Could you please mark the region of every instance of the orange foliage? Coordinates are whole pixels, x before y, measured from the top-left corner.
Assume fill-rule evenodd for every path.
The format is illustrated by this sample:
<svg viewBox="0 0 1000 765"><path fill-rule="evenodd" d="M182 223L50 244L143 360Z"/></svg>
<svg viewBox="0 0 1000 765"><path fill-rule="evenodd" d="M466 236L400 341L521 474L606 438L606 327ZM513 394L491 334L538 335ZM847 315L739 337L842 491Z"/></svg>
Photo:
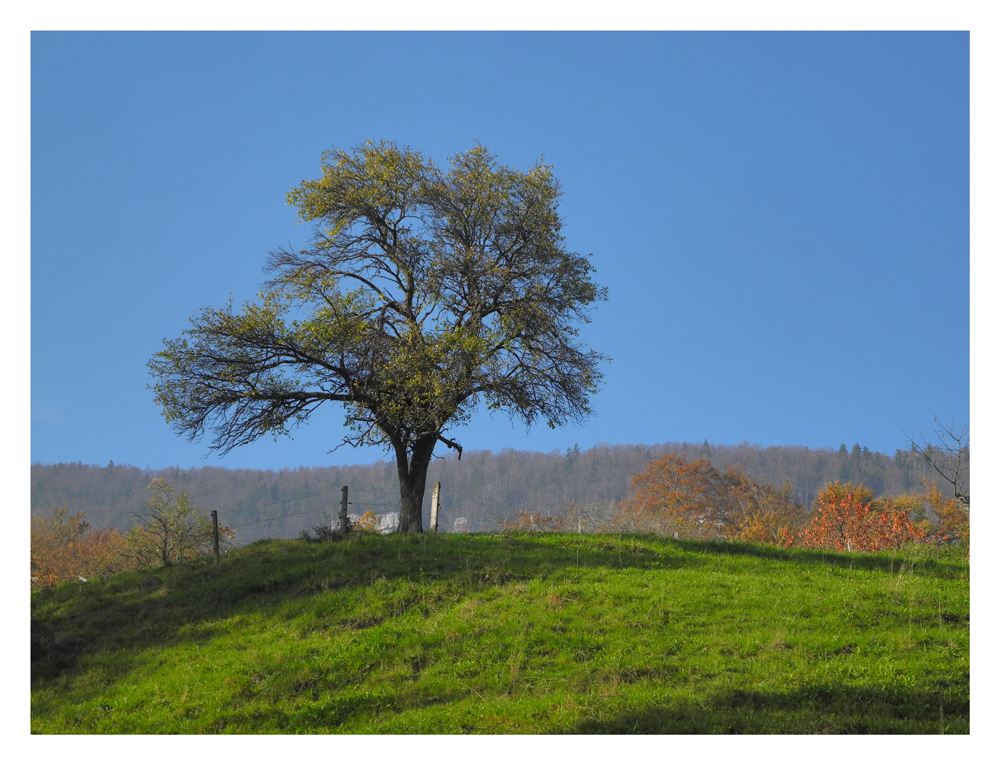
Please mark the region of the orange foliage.
<svg viewBox="0 0 1000 765"><path fill-rule="evenodd" d="M862 552L877 552L915 543L965 542L969 540L969 509L957 500L945 500L933 484L925 481L926 494L879 497L863 484L832 482L819 492L808 520L804 508L795 501L790 483L780 489L751 480L740 467L729 466L722 474L704 459L690 462L673 453L651 463L645 472L632 477L633 495L621 502L609 526L605 524L597 526L572 503L555 515L525 511L498 523L502 529L514 531L548 531L609 530L664 534L688 538L721 538L738 541ZM933 509L938 521L936 525L927 518L926 509Z"/></svg>
<svg viewBox="0 0 1000 765"><path fill-rule="evenodd" d="M969 507L957 499L945 500L940 490L928 480L924 478L925 492L924 497L938 518L939 526L938 534L943 541L955 541L968 547L970 539L970 522Z"/></svg>
<svg viewBox="0 0 1000 765"><path fill-rule="evenodd" d="M632 477L632 486L635 493L621 503L614 519L615 526L623 530L709 538L718 536L726 522L729 503L726 481L704 458L691 462L675 454L669 454L652 462L644 472Z"/></svg>
<svg viewBox="0 0 1000 765"><path fill-rule="evenodd" d="M800 533L799 540L805 548L830 548L838 551L875 552L898 548L908 544L927 541L927 532L913 523L906 509L896 509L890 499L880 501L881 509L873 507L870 491L861 491L857 497L852 493L841 494L838 486L829 485L819 496L815 504L815 509L806 528Z"/></svg>
<svg viewBox="0 0 1000 765"><path fill-rule="evenodd" d="M818 494L812 505L817 509L821 506L825 506L833 502L841 501L850 495L856 501L862 504L871 504L877 510L881 509L882 502L876 496L873 490L861 484L853 484L845 482L836 481L827 484Z"/></svg>
<svg viewBox="0 0 1000 765"><path fill-rule="evenodd" d="M375 513L371 510L367 510L353 522L353 530L375 533L380 530L379 520Z"/></svg>
<svg viewBox="0 0 1000 765"><path fill-rule="evenodd" d="M729 466L723 475L704 459L689 462L676 454L670 454L650 464L646 471L633 477L634 495L623 501L615 518L615 526L623 530L649 532L696 538L724 538L751 542L784 543L801 522L804 511L792 497L792 488L788 483L781 489L754 482L738 467Z"/></svg>
<svg viewBox="0 0 1000 765"><path fill-rule="evenodd" d="M790 545L790 540L794 540L793 532L803 523L805 511L792 495L793 488L787 481L780 490L772 486L758 483L748 478L740 467L728 466L725 477L729 490L731 505L729 516L729 536L737 541Z"/></svg>
<svg viewBox="0 0 1000 765"><path fill-rule="evenodd" d="M33 588L48 587L71 579L107 576L129 568L128 563L121 555L125 542L124 537L115 529L93 530L83 518L84 512L69 516L66 507L52 509L47 517L31 517L31 576Z"/></svg>
<svg viewBox="0 0 1000 765"><path fill-rule="evenodd" d="M921 495L901 495L894 497L875 497L874 492L861 484L855 485L837 482L829 484L820 492L814 503L814 510L807 527L799 536L799 540L805 547L825 547L838 550L870 552L896 548L911 543L935 544L956 543L969 545L969 509L958 499L946 500L934 484L924 479L925 493ZM928 516L928 511L933 511L933 518Z"/></svg>

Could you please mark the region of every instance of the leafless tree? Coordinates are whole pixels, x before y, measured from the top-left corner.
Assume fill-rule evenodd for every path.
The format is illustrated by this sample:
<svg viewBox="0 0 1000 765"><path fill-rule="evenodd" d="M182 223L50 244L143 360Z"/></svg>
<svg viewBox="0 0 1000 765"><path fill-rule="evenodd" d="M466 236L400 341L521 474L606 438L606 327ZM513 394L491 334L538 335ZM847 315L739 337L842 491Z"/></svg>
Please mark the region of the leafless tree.
<svg viewBox="0 0 1000 765"><path fill-rule="evenodd" d="M906 435L910 441L912 452L924 460L951 488L956 499L968 508L970 504L970 429L968 425L960 429L952 424L945 425L935 415L934 420L937 424L933 439L928 439L922 431L919 440Z"/></svg>

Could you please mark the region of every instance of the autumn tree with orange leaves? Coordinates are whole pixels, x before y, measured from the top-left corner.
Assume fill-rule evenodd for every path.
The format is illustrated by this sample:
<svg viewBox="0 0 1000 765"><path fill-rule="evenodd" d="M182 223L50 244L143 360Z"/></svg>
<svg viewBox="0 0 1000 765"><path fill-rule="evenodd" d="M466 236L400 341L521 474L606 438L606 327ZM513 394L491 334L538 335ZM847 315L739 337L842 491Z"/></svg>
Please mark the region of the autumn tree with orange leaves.
<svg viewBox="0 0 1000 765"><path fill-rule="evenodd" d="M970 542L970 520L969 505L960 498L945 499L943 493L930 481L924 479L925 491L924 498L936 516L938 521L936 532L939 538L944 542L955 543L968 550Z"/></svg>
<svg viewBox="0 0 1000 765"><path fill-rule="evenodd" d="M870 497L871 491L843 492L843 486L838 485L834 489L828 486L819 496L814 504L815 509L806 527L799 535L799 543L806 548L823 548L846 552L880 552L927 541L928 533L914 523L905 507L895 507L891 498L876 500Z"/></svg>
<svg viewBox="0 0 1000 765"><path fill-rule="evenodd" d="M806 510L794 499L792 486L788 481L780 488L754 481L747 476L742 468L729 466L725 475L731 502L729 517L730 538L738 541L777 544L786 544L806 518Z"/></svg>
<svg viewBox="0 0 1000 765"><path fill-rule="evenodd" d="M648 469L632 478L633 494L621 503L613 523L618 529L639 532L650 532L690 538L723 538L735 540L779 543L795 530L804 517L804 510L792 497L790 484L779 489L751 480L741 468L729 466L722 474L703 458L690 462L674 453L650 463Z"/></svg>
<svg viewBox="0 0 1000 765"><path fill-rule="evenodd" d="M46 517L34 516L31 520L31 580L33 589L53 586L68 580L108 576L122 571L172 563L210 554L213 550L213 531L210 516L192 506L186 492L178 493L161 479L155 477L148 486L153 496L147 504L148 514L135 516L142 522L123 535L115 529L92 529L84 517L84 512L70 514L67 506L53 508ZM233 530L225 526L219 526L219 536L224 543L236 538Z"/></svg>
<svg viewBox="0 0 1000 765"><path fill-rule="evenodd" d="M92 529L84 518L84 511L70 515L67 506L52 508L47 516L34 516L31 520L31 580L33 589L53 586L72 579L107 576L129 568L121 554L124 547L124 538L116 529Z"/></svg>
<svg viewBox="0 0 1000 765"><path fill-rule="evenodd" d="M786 482L780 489L751 479L740 466L730 466L722 473L704 459L689 461L674 453L652 462L645 471L632 477L633 494L621 503L611 519L596 523L573 503L554 514L526 510L497 523L505 531L620 531L658 534L697 539L716 539L857 552L877 552L917 544L969 544L969 509L958 499L946 500L932 483L925 481L926 494L879 497L863 484L831 482L820 491L810 513L794 499L792 486Z"/></svg>
<svg viewBox="0 0 1000 765"><path fill-rule="evenodd" d="M695 538L712 538L719 535L727 520L726 513L728 506L727 488L722 477L707 460L701 459L690 462L677 454L669 454L652 462L644 472L632 477L633 494L621 502L613 524L622 531L654 533Z"/></svg>
<svg viewBox="0 0 1000 765"><path fill-rule="evenodd" d="M861 484L834 482L824 487L813 504L814 509L798 540L805 547L872 552L896 548L910 544L957 545L967 550L970 540L968 507L960 498L946 499L933 482L924 479L925 493L878 498L871 489Z"/></svg>

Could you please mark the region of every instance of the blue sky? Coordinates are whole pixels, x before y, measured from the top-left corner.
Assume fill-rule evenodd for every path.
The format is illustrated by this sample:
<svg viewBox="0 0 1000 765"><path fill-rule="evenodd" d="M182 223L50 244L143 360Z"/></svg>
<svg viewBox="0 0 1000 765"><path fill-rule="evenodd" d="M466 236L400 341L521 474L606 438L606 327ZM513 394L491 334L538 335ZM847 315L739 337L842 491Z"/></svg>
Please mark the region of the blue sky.
<svg viewBox="0 0 1000 765"><path fill-rule="evenodd" d="M858 443L890 454L938 417L964 425L970 418L970 166L969 35L965 33L388 33L75 33L33 33L31 47L31 461L274 468L375 461L381 451L332 450L343 433L339 410L322 412L290 439L268 440L205 461L209 439L192 445L172 431L153 404L145 362L201 307L254 297L267 251L308 237L284 199L288 188L317 175L322 151L382 138L408 145L439 161L481 141L505 164L525 167L544 156L564 186L562 210L569 249L592 254L598 280L610 293L582 334L590 346L612 357L592 420L582 427L530 430L484 412L454 434L468 449L563 449L572 445L677 441L830 447Z"/></svg>

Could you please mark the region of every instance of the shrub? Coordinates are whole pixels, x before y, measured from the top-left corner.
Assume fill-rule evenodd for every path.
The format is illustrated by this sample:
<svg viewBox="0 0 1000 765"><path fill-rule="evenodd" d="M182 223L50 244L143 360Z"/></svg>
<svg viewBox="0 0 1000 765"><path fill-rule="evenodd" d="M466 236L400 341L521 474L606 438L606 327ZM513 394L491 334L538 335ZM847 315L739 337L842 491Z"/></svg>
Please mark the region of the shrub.
<svg viewBox="0 0 1000 765"><path fill-rule="evenodd" d="M122 556L125 540L116 529L92 529L83 518L84 511L70 516L67 506L53 508L46 517L31 517L31 576L33 589L52 586L70 579L108 576L128 568L130 563Z"/></svg>
<svg viewBox="0 0 1000 765"><path fill-rule="evenodd" d="M333 528L332 520L328 514L323 513L324 523L320 525L313 526L311 530L303 530L299 536L299 540L310 542L330 542L337 541L340 537L339 530ZM350 518L347 518L347 531L350 532L352 525Z"/></svg>
<svg viewBox="0 0 1000 765"><path fill-rule="evenodd" d="M892 507L891 499L879 502L881 509L873 508L873 504L863 492L857 497L851 493L839 497L832 490L824 496L822 492L807 526L798 537L804 548L831 548L838 551L859 552L879 552L927 541L927 533L914 524L906 510Z"/></svg>

